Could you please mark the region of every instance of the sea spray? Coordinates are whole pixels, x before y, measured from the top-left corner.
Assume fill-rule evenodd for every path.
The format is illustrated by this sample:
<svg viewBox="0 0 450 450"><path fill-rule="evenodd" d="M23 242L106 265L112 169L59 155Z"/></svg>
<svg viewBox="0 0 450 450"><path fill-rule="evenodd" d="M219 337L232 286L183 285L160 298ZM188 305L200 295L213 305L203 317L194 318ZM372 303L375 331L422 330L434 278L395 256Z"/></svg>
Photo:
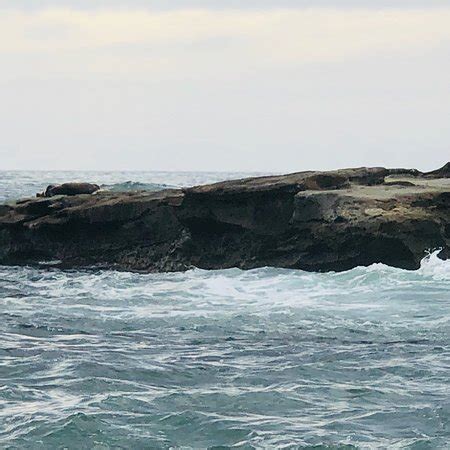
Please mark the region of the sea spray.
<svg viewBox="0 0 450 450"><path fill-rule="evenodd" d="M450 260L444 260L439 257L440 252L441 254L441 248L430 253L422 259L420 267L419 272L425 276L430 276L434 279L439 280L450 280Z"/></svg>

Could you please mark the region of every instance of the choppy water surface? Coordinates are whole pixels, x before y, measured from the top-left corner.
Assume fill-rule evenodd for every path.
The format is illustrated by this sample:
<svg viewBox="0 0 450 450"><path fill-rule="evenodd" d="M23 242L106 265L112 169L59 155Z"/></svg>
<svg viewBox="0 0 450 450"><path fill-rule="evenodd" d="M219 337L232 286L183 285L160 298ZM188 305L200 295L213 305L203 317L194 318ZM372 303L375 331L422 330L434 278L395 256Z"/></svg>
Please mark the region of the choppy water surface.
<svg viewBox="0 0 450 450"><path fill-rule="evenodd" d="M449 448L450 436L450 263L439 260L435 254L424 260L421 269L411 272L379 265L338 273L321 274L277 269L207 271L197 270L175 274L138 274L109 271L66 271L0 266L0 448L228 448L288 448L299 447L330 448L403 448L424 449ZM152 177L138 182L157 183ZM173 177L163 184L178 184Z"/></svg>

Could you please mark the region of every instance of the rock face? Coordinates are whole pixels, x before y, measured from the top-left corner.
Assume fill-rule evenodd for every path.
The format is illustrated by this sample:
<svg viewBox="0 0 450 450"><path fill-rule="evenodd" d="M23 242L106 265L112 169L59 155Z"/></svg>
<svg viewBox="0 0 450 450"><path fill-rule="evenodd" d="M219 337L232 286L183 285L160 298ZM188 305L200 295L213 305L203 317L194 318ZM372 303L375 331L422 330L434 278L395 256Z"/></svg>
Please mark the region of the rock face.
<svg viewBox="0 0 450 450"><path fill-rule="evenodd" d="M95 195L58 196L24 200L0 206L0 264L30 264L58 260L61 267L98 267L142 271L179 271L194 267L213 269L236 267L247 269L264 266L295 268L313 271L343 270L379 262L407 269L417 269L427 250L442 248L441 257L446 259L450 253L450 179L447 165L440 170L425 174L409 169L361 168L322 172L301 172L288 175L250 178L178 190L122 193L99 192Z"/></svg>

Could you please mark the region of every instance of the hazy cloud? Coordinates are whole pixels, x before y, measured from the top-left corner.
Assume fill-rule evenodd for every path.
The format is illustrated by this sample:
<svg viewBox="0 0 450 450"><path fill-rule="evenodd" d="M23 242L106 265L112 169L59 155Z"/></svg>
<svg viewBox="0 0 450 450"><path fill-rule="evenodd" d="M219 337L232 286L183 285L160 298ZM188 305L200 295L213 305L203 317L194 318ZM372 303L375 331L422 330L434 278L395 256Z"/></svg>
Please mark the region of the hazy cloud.
<svg viewBox="0 0 450 450"><path fill-rule="evenodd" d="M448 159L450 138L450 92L448 85L450 42L450 9L299 8L283 9L188 9L157 11L138 9L139 2L119 2L130 6L130 10L66 8L60 0L57 8L30 10L14 9L0 11L0 97L0 155L3 168L67 168L288 171L358 165L410 165L429 170ZM79 6L84 2L70 2L70 6Z"/></svg>
<svg viewBox="0 0 450 450"><path fill-rule="evenodd" d="M14 56L8 68L0 74L0 78L17 77L22 72L29 74L26 69L27 57L41 59L37 69L41 76L65 75L70 77L107 76L144 79L172 78L229 78L254 71L288 68L302 64L340 62L370 54L407 54L428 51L444 42L450 42L450 10L436 12L425 10L376 12L365 10L340 11L326 10L226 11L187 10L170 12L114 11L87 12L56 9L31 14L22 12L4 13L0 15L0 54Z"/></svg>
<svg viewBox="0 0 450 450"><path fill-rule="evenodd" d="M61 7L88 9L109 9L113 8L126 9L158 9L162 10L202 8L223 10L228 9L246 9L291 8L368 8L373 9L396 8L421 8L448 7L448 0L243 0L118 0L4 0L0 0L0 8L7 8L40 9L44 8Z"/></svg>

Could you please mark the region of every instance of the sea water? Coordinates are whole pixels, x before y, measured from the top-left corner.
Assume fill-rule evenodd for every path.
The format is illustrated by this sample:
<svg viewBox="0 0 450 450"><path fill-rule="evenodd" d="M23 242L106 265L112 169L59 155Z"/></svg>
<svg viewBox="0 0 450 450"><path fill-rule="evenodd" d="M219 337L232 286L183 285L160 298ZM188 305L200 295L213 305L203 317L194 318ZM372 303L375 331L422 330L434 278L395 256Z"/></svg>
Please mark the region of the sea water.
<svg viewBox="0 0 450 450"><path fill-rule="evenodd" d="M378 264L339 273L317 273L269 268L246 271L235 269L216 271L192 270L184 273L144 274L110 271L40 269L33 267L0 267L0 448L60 449L279 448L387 448L436 449L450 447L450 261L441 261L435 253L424 257L420 270L407 271ZM165 186L185 186L240 176L244 174L150 173L0 172L1 201L32 195L50 183L79 179L97 182L107 189L158 188Z"/></svg>

